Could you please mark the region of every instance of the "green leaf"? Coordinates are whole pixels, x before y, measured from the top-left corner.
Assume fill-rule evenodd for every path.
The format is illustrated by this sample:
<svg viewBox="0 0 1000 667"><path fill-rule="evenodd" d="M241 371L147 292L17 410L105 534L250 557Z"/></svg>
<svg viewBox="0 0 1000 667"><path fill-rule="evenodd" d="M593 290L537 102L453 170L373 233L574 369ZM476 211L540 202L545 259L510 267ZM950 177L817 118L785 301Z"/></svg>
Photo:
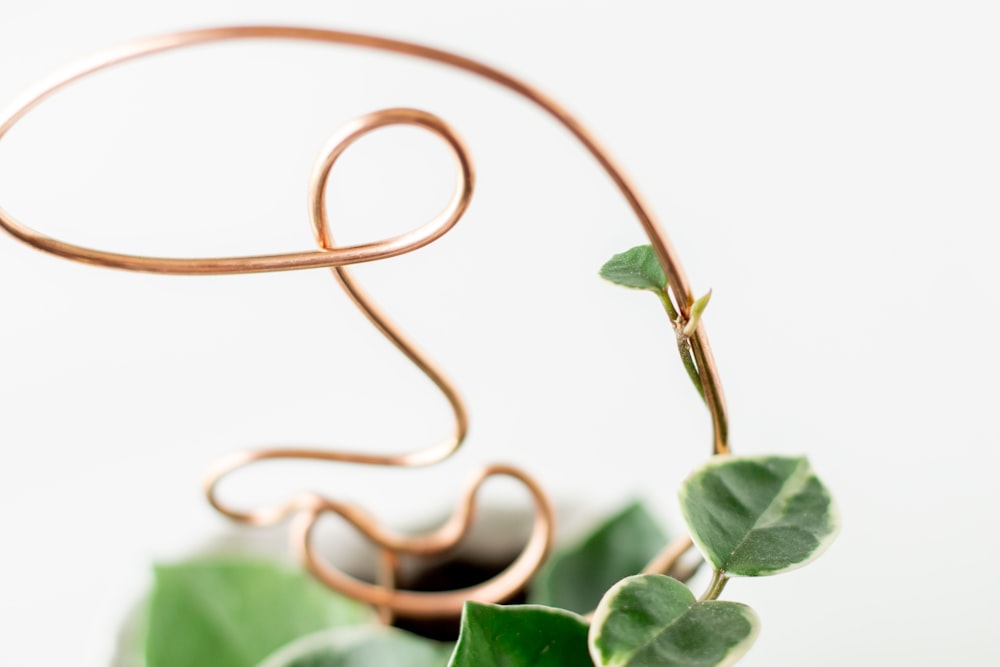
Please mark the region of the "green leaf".
<svg viewBox="0 0 1000 667"><path fill-rule="evenodd" d="M677 580L657 574L631 576L615 585L603 598L594 615L589 636L590 655L597 667L710 667L732 665L749 649L757 635L759 622L755 613L747 605L717 601L697 602L688 588Z"/></svg>
<svg viewBox="0 0 1000 667"><path fill-rule="evenodd" d="M260 663L258 667L445 667L452 650L451 645L425 639L409 633L389 628L368 625L336 628L303 637L286 646Z"/></svg>
<svg viewBox="0 0 1000 667"><path fill-rule="evenodd" d="M686 336L692 336L696 330L702 315L708 304L712 295L711 288L707 293L693 302L690 311L690 316L687 323L684 327L682 333Z"/></svg>
<svg viewBox="0 0 1000 667"><path fill-rule="evenodd" d="M303 572L277 563L240 559L211 559L157 567L155 571L156 580L150 602L146 648L147 667L252 667L278 648L301 636L331 627L368 621L373 615L368 608L330 591Z"/></svg>
<svg viewBox="0 0 1000 667"><path fill-rule="evenodd" d="M839 524L836 508L829 492L814 474L806 458L775 457L736 457L718 456L685 480L680 492L681 507L694 541L709 562L727 574L749 576L771 575L800 567L820 555L835 537Z"/></svg>
<svg viewBox="0 0 1000 667"><path fill-rule="evenodd" d="M587 624L583 618L567 611L534 605L504 606L467 602L463 611L460 637L448 667L592 667L587 650Z"/></svg>
<svg viewBox="0 0 1000 667"><path fill-rule="evenodd" d="M600 268L600 276L611 282L625 287L658 291L664 290L667 285L667 279L650 245L641 245L619 254L615 255Z"/></svg>
<svg viewBox="0 0 1000 667"><path fill-rule="evenodd" d="M640 572L668 541L664 532L641 503L634 502L606 520L580 543L555 554L541 570L532 583L529 602L557 607L583 614L591 612L609 588L624 577Z"/></svg>

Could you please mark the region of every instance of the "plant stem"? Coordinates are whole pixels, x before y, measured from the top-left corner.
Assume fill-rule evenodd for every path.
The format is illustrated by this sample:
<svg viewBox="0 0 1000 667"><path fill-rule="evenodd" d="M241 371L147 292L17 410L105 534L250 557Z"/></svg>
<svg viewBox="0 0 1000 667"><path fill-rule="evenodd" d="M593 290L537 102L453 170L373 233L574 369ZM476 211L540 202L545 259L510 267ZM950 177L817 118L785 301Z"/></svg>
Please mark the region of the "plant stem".
<svg viewBox="0 0 1000 667"><path fill-rule="evenodd" d="M683 364L688 376L702 400L707 403L699 372L691 353L690 342L685 338L678 338L677 343L680 356Z"/></svg>
<svg viewBox="0 0 1000 667"><path fill-rule="evenodd" d="M657 292L657 293L666 311L672 322L676 321L679 315L671 300L668 292L666 288L665 288Z"/></svg>
<svg viewBox="0 0 1000 667"><path fill-rule="evenodd" d="M708 588L699 599L700 602L715 600L720 596L725 586L729 579L723 571L719 570L714 570L712 579Z"/></svg>
<svg viewBox="0 0 1000 667"><path fill-rule="evenodd" d="M678 333L678 325L679 315L671 300L668 290L665 288L656 292L675 329L678 351L683 365L688 376L702 400L707 403L698 369L692 356L689 338Z"/></svg>

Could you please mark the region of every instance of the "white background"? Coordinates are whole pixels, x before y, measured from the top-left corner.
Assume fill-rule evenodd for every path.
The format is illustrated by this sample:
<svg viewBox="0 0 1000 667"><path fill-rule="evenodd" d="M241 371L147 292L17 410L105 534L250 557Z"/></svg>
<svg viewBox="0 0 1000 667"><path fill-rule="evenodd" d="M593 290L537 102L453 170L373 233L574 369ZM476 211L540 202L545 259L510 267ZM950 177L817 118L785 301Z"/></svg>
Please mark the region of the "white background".
<svg viewBox="0 0 1000 667"><path fill-rule="evenodd" d="M6 104L42 75L102 47L168 30L224 24L274 22L374 32L460 51L526 78L575 111L625 165L675 241L697 291L715 290L706 318L730 404L733 448L738 453L806 453L839 498L845 529L827 555L806 569L775 579L732 582L724 595L753 605L764 621L760 640L741 665L997 665L998 445L994 417L998 356L997 225L1000 220L1000 16L988 2L692 3L460 2L176 2L160 4L3 0L0 6L0 103ZM438 468L406 472L309 465L254 469L226 489L246 503L312 486L363 503L399 527L445 510L463 477L482 461L514 461L536 474L561 502L608 510L635 494L645 496L678 531L675 488L709 451L708 421L682 371L655 299L609 287L594 276L603 259L644 239L609 181L562 129L529 105L486 83L428 65L335 47L256 43L165 55L91 79L46 103L0 143L0 206L46 233L108 249L187 256L281 251L310 248L304 186L312 160L333 130L354 116L386 106L417 106L442 115L467 139L480 173L472 209L452 234L419 254L358 271L379 299L452 375L469 398L474 426L466 449ZM335 444L391 452L431 442L449 427L443 401L358 317L324 272L208 278L158 277L101 270L49 257L0 237L0 629L0 664L106 665L120 618L148 583L148 564L184 554L227 528L198 495L200 475L218 455L249 444ZM365 140L336 169L330 195L335 229L343 242L371 239L418 225L447 199L453 171L444 148L417 130L391 130ZM497 482L486 499L524 504L519 490Z"/></svg>

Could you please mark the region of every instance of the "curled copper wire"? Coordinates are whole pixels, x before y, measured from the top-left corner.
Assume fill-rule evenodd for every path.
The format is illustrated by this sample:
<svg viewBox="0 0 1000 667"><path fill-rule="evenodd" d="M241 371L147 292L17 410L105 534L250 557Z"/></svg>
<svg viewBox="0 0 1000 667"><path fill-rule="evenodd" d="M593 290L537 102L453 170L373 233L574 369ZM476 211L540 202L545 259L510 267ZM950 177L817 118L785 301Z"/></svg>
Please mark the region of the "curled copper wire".
<svg viewBox="0 0 1000 667"><path fill-rule="evenodd" d="M277 506L243 510L224 504L216 495L219 480L241 467L269 459L290 458L386 466L425 466L448 458L463 442L469 423L459 392L436 365L379 309L345 267L406 254L429 244L450 230L465 212L475 182L469 154L453 130L437 116L414 109L388 109L360 117L334 135L317 160L309 182L310 218L319 249L274 255L209 258L176 258L127 255L67 243L29 228L0 207L0 226L13 236L42 251L89 264L132 271L206 275L330 268L341 286L374 326L432 381L448 400L454 419L453 431L438 443L405 453L386 455L311 449L266 449L238 452L222 459L205 480L208 500L221 514L250 525L269 525L292 518L292 539L307 568L331 588L378 607L385 619L395 614L430 617L458 614L465 600L498 601L507 598L533 575L551 547L554 521L553 509L537 482L519 470L508 466L489 466L477 472L468 483L451 518L435 531L419 536L402 536L386 529L360 507L304 492ZM450 147L458 163L458 182L452 200L438 216L418 228L387 239L353 246L335 245L326 215L325 189L333 165L346 148L369 131L395 124L413 125L432 132ZM150 54L211 42L242 39L287 39L347 45L397 53L446 65L488 79L538 106L577 138L601 165L631 207L665 271L679 313L687 319L693 299L690 285L673 247L626 174L600 144L571 114L537 89L495 68L453 53L394 39L339 31L283 26L242 26L180 32L131 42L93 57L37 85L0 116L0 141L24 115L60 89L93 73ZM465 535L473 519L476 493L490 476L509 476L524 484L535 504L535 518L529 542L508 569L488 581L468 589L435 593L396 590L390 567L399 554L428 555L452 549ZM330 566L316 551L311 538L317 521L326 513L338 514L380 549L381 579L375 585L359 581ZM703 322L699 323L690 340L712 422L712 452L718 454L729 452L725 400ZM683 538L665 548L646 571L667 571L690 547L690 540Z"/></svg>

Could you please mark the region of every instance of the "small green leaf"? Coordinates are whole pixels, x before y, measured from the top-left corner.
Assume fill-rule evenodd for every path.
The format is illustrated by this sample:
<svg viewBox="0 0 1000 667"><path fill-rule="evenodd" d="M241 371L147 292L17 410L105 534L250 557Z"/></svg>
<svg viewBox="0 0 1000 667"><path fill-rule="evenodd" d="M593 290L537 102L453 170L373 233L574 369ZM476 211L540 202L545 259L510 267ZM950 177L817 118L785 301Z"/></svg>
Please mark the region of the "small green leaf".
<svg viewBox="0 0 1000 667"><path fill-rule="evenodd" d="M463 611L460 637L448 667L592 667L587 650L587 625L583 618L567 611L534 605L504 606L467 602Z"/></svg>
<svg viewBox="0 0 1000 667"><path fill-rule="evenodd" d="M607 519L580 543L557 553L548 561L532 583L529 602L561 608L582 614L591 612L608 589L622 578L640 572L668 541L664 532L641 503L635 501L615 515Z"/></svg>
<svg viewBox="0 0 1000 667"><path fill-rule="evenodd" d="M749 576L771 575L800 567L820 555L832 541L838 530L837 511L829 492L814 474L806 458L775 457L736 457L718 456L685 480L680 493L681 507L694 541L709 562L727 574Z"/></svg>
<svg viewBox="0 0 1000 667"><path fill-rule="evenodd" d="M600 276L611 282L625 287L658 291L664 290L667 285L667 279L650 245L641 245L619 254L615 255L600 268Z"/></svg>
<svg viewBox="0 0 1000 667"><path fill-rule="evenodd" d="M257 667L445 667L453 648L449 645L425 639L409 633L379 626L363 626L343 627L308 635L292 642L260 663Z"/></svg>
<svg viewBox="0 0 1000 667"><path fill-rule="evenodd" d="M150 602L146 648L147 667L252 667L274 651L298 637L331 627L365 622L372 618L371 610L330 591L303 572L278 563L240 559L210 559L157 567L155 585Z"/></svg>
<svg viewBox="0 0 1000 667"><path fill-rule="evenodd" d="M598 667L720 667L734 664L749 648L757 636L759 623L756 614L748 607L739 603L717 601L697 602L688 588L678 581L663 575L651 574L630 577L616 584L603 598L594 615L589 635L589 646L592 659Z"/></svg>
<svg viewBox="0 0 1000 667"><path fill-rule="evenodd" d="M711 298L712 294L711 288L706 294L694 301L690 310L690 317L683 329L684 336L692 336L697 328L699 321Z"/></svg>

